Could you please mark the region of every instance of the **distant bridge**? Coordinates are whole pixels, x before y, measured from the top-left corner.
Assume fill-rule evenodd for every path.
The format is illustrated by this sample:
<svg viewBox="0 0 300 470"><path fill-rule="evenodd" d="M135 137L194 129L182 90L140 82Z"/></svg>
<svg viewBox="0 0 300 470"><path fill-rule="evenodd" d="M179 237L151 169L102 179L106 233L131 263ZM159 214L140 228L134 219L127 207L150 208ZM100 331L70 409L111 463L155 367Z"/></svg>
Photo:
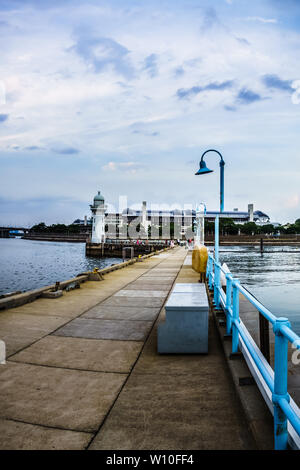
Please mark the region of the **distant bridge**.
<svg viewBox="0 0 300 470"><path fill-rule="evenodd" d="M9 238L12 236L21 235L29 232L29 230L31 229L22 227L16 226L18 227L11 226L9 227L0 227L0 238Z"/></svg>

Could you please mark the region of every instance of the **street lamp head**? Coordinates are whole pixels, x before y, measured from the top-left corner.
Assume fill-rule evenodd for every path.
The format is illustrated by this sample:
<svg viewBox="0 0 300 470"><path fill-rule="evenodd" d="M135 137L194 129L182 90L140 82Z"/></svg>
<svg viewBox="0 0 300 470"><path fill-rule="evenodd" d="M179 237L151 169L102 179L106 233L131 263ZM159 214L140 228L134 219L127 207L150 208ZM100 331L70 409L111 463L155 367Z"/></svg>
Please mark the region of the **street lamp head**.
<svg viewBox="0 0 300 470"><path fill-rule="evenodd" d="M208 169L204 160L201 160L200 162L200 166L199 170L195 173L195 175L199 175L206 174L214 171L212 170Z"/></svg>

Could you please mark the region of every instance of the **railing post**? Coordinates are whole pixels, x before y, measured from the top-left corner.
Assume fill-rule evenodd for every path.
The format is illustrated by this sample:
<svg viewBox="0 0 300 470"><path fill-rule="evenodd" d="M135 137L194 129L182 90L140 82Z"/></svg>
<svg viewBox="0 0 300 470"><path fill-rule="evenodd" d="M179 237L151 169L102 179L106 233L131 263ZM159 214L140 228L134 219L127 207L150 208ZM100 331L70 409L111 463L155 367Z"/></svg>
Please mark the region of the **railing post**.
<svg viewBox="0 0 300 470"><path fill-rule="evenodd" d="M230 310L232 307L232 276L229 272L226 275L226 334L229 335L231 334L232 319L231 317Z"/></svg>
<svg viewBox="0 0 300 470"><path fill-rule="evenodd" d="M234 354L238 352L239 340L239 333L237 328L235 324L235 321L240 321L239 316L239 288L238 290L239 280L237 279L233 279L233 286L232 284L233 290L232 311L232 354Z"/></svg>
<svg viewBox="0 0 300 470"><path fill-rule="evenodd" d="M218 214L215 218L215 247L214 245L215 251L215 260L218 264L219 260L219 217Z"/></svg>
<svg viewBox="0 0 300 470"><path fill-rule="evenodd" d="M288 362L288 340L282 333L280 328L284 325L290 327L290 324L287 318L281 317L276 320L273 329L275 336L275 354L274 377L274 392L272 396L272 399L274 407L274 444L275 450L286 450L288 446L288 440L287 419L285 414L278 403L280 399L285 398L289 403L289 396L287 390Z"/></svg>
<svg viewBox="0 0 300 470"><path fill-rule="evenodd" d="M209 278L209 276L211 268L211 258L209 254L208 256L207 264L206 273L206 278L210 279Z"/></svg>
<svg viewBox="0 0 300 470"><path fill-rule="evenodd" d="M210 263L209 280L209 289L212 290L213 288L212 273L213 275L214 263L213 258L210 258Z"/></svg>
<svg viewBox="0 0 300 470"><path fill-rule="evenodd" d="M218 262L215 262L214 281L214 298L215 308L218 309L219 309L220 305L219 298L220 300L220 295L219 291L220 285L220 266Z"/></svg>

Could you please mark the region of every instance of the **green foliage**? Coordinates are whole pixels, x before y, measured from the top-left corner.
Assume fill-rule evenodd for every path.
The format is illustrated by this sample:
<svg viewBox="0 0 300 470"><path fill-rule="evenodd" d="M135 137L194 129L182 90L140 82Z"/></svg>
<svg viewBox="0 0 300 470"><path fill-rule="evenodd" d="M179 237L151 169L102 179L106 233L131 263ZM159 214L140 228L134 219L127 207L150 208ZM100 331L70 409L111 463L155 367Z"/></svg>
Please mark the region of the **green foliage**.
<svg viewBox="0 0 300 470"><path fill-rule="evenodd" d="M258 226L253 222L249 222L242 225L241 226L241 233L248 235L256 234L260 232L260 230Z"/></svg>
<svg viewBox="0 0 300 470"><path fill-rule="evenodd" d="M264 234L273 234L275 231L275 229L273 225L271 224L266 224L260 227L259 228L259 233Z"/></svg>
<svg viewBox="0 0 300 470"><path fill-rule="evenodd" d="M68 225L62 224L53 224L49 226L48 226L43 222L33 226L30 230L31 232L40 233L50 233L48 234L55 233L67 234L72 233L80 233L82 227L78 225L74 225L72 224Z"/></svg>

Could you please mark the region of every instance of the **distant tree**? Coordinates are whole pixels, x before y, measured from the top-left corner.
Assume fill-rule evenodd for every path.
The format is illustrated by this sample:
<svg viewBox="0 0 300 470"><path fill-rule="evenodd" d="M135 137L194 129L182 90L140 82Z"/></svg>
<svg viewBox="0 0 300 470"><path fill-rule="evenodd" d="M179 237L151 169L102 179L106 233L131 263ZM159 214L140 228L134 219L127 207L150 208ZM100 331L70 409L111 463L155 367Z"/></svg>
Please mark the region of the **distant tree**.
<svg viewBox="0 0 300 470"><path fill-rule="evenodd" d="M253 222L249 222L242 225L241 226L241 232L245 234L250 235L259 233L259 227Z"/></svg>
<svg viewBox="0 0 300 470"><path fill-rule="evenodd" d="M275 229L273 225L271 224L266 224L260 227L260 233L265 234L270 234L274 233Z"/></svg>
<svg viewBox="0 0 300 470"><path fill-rule="evenodd" d="M295 224L290 224L289 226L285 228L285 233L288 234L294 234L298 233L298 229L299 230L297 225Z"/></svg>
<svg viewBox="0 0 300 470"><path fill-rule="evenodd" d="M235 224L233 219L231 218L220 218L220 223L219 221L220 227L220 232L222 235L226 235L230 234L235 235L238 233L238 228Z"/></svg>
<svg viewBox="0 0 300 470"><path fill-rule="evenodd" d="M40 222L42 223L37 224L33 226L32 226L30 230L34 232L45 232L47 231L47 227L45 223L44 222Z"/></svg>
<svg viewBox="0 0 300 470"><path fill-rule="evenodd" d="M214 222L205 221L204 227L205 233L206 235L210 235L214 234Z"/></svg>
<svg viewBox="0 0 300 470"><path fill-rule="evenodd" d="M48 226L43 222L40 223L35 225L30 229L32 232L39 233L80 233L81 229L83 228L78 225L74 224L67 225L63 224L53 224L49 226Z"/></svg>
<svg viewBox="0 0 300 470"><path fill-rule="evenodd" d="M69 233L75 233L73 234L80 233L82 228L85 228L79 225L70 224L67 228Z"/></svg>
<svg viewBox="0 0 300 470"><path fill-rule="evenodd" d="M68 226L67 226L64 224L53 224L47 228L50 233L67 233L68 231Z"/></svg>

